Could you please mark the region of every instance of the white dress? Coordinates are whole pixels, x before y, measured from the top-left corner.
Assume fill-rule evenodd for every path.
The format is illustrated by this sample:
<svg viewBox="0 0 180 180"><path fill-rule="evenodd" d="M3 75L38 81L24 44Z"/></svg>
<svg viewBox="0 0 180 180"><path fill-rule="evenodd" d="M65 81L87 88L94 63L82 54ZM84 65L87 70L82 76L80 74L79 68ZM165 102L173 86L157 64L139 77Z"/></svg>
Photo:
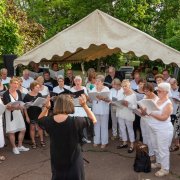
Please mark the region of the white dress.
<svg viewBox="0 0 180 180"><path fill-rule="evenodd" d="M22 115L21 110L18 110L10 111L6 109L5 111L6 123L6 133L13 133L21 131L26 129L25 126L25 124L24 119ZM17 99L18 101L18 95L16 100L10 95L11 101L12 102L16 101ZM12 113L12 121L11 118L11 111Z"/></svg>

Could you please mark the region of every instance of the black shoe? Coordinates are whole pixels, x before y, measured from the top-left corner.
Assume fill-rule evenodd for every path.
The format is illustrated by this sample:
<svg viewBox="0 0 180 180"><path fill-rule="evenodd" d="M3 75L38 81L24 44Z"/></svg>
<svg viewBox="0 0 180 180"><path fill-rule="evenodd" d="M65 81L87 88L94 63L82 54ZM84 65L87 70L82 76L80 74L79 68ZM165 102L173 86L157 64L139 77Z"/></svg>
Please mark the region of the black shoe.
<svg viewBox="0 0 180 180"><path fill-rule="evenodd" d="M117 146L117 149L127 148L129 146L127 144L124 144Z"/></svg>
<svg viewBox="0 0 180 180"><path fill-rule="evenodd" d="M133 146L132 148L131 146L128 150L128 153L132 153L134 150Z"/></svg>

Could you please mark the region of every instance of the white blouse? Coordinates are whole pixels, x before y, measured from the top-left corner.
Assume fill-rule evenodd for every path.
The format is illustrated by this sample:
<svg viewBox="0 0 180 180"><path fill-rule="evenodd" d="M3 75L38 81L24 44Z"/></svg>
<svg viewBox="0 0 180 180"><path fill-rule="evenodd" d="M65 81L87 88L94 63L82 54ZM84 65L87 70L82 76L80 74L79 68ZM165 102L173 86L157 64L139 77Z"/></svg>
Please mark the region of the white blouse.
<svg viewBox="0 0 180 180"><path fill-rule="evenodd" d="M44 87L42 91L39 91L42 95L43 96L49 95L49 90L47 86L43 85Z"/></svg>
<svg viewBox="0 0 180 180"><path fill-rule="evenodd" d="M170 116L166 119L168 120L162 121L158 120L155 118L151 116L149 116L150 118L147 122L149 123L147 124L151 126L150 127L157 129L167 127L170 125L172 125ZM159 105L159 109L158 111L154 111L151 113L156 114L162 114L163 110L166 105L170 103L171 105L171 102L169 98L168 100L166 100L160 107Z"/></svg>
<svg viewBox="0 0 180 180"><path fill-rule="evenodd" d="M132 94L127 96L123 93L123 96L121 93L121 98L123 99L117 99L119 100L123 100L128 101L128 107L123 106L119 107L117 107L116 114L117 117L130 121L134 121L135 119L135 115L132 110L132 109L136 109L137 107L137 101L135 93Z"/></svg>
<svg viewBox="0 0 180 180"><path fill-rule="evenodd" d="M92 112L93 110L94 114L99 115L108 115L109 113L109 103L106 102L101 100L93 100L92 103ZM104 87L101 92L109 92L110 94L110 91L108 87L104 86ZM98 92L100 91L97 91L96 87L95 87L89 92ZM109 93L109 97L110 99L110 95Z"/></svg>
<svg viewBox="0 0 180 180"><path fill-rule="evenodd" d="M53 91L54 93L58 93L58 94L64 91L64 88L68 90L70 90L70 86L63 85L65 86L62 88L59 87L59 85L55 87L54 86Z"/></svg>

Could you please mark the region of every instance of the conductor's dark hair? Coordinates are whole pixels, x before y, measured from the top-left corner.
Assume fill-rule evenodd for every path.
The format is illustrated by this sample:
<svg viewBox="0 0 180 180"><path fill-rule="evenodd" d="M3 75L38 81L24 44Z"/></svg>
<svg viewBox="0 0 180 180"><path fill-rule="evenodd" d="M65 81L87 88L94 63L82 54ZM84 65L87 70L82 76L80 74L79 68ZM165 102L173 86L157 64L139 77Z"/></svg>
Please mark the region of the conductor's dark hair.
<svg viewBox="0 0 180 180"><path fill-rule="evenodd" d="M54 109L53 112L55 115L58 114L73 114L74 112L74 104L73 100L71 96L66 94L62 94L60 95L59 95L55 101Z"/></svg>

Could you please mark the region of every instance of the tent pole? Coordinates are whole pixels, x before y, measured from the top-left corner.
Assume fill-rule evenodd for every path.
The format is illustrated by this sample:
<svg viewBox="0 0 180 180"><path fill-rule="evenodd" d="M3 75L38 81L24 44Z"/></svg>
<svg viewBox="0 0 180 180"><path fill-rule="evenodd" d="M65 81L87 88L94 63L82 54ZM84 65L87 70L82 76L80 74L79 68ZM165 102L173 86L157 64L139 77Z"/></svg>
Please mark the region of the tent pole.
<svg viewBox="0 0 180 180"><path fill-rule="evenodd" d="M83 79L84 83L85 81L85 77L86 79L85 75L84 64L84 62L81 63L81 68Z"/></svg>

